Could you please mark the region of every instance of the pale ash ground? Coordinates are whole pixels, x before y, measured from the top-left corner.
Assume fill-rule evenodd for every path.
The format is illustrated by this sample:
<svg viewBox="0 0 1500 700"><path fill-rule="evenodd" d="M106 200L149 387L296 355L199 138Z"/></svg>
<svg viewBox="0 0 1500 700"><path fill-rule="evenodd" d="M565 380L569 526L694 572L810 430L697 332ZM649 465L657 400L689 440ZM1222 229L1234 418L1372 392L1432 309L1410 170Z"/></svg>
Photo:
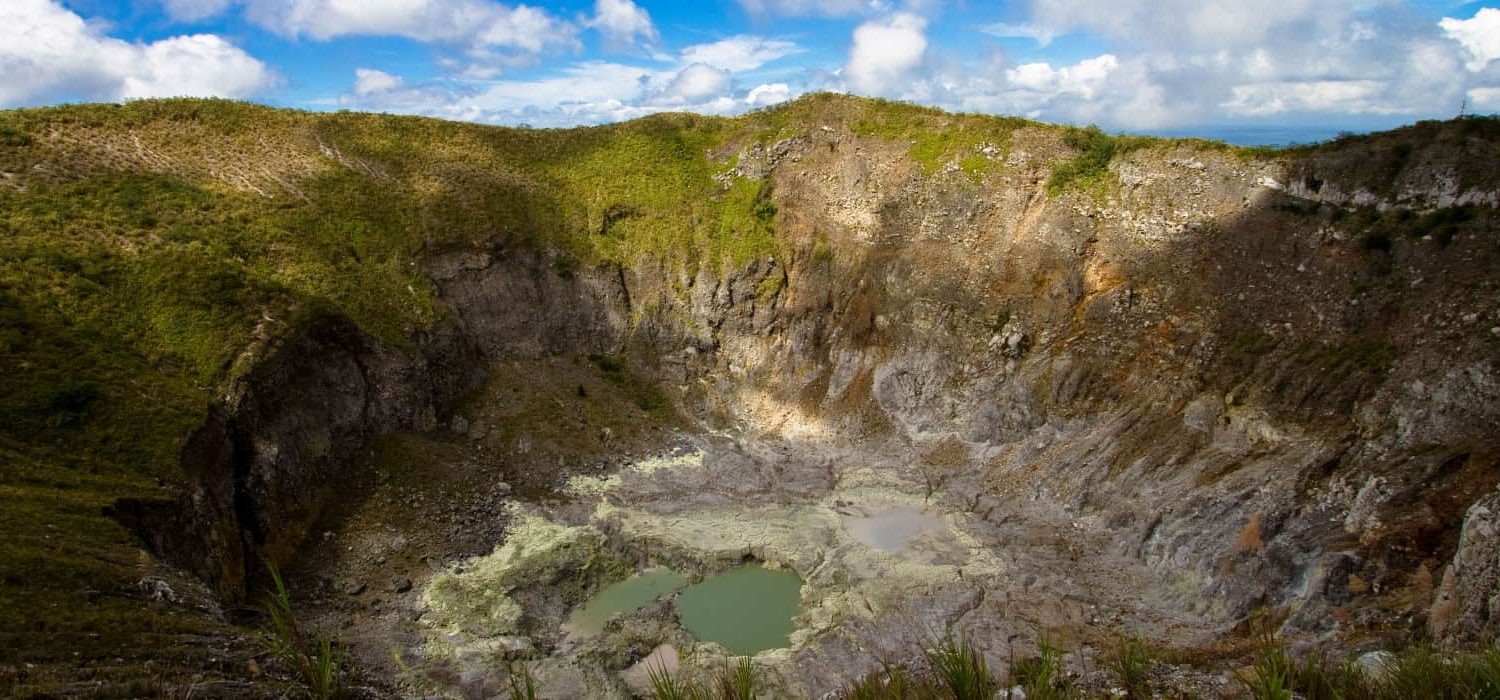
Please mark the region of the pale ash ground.
<svg viewBox="0 0 1500 700"><path fill-rule="evenodd" d="M754 663L778 690L797 696L815 696L836 688L850 673L920 652L925 637L953 630L981 636L997 659L1034 650L1033 621L1045 620L1048 628L1118 622L1124 606L1109 602L1117 591L1138 597L1144 570L1098 547L1098 524L1079 520L1058 521L1066 513L1027 513L1026 526L1000 527L926 495L919 475L896 461L789 442L747 444L706 437L678 455L638 461L607 477L574 477L565 489L570 499L562 504L513 503L511 533L493 553L467 560L434 577L422 597L427 660L464 669L470 678L494 667L495 654L553 652L531 667L546 687L598 697L623 696L644 679L637 659L647 656L691 676L721 670L729 653L717 644L697 640L677 623L669 601L651 606L595 637L535 626L535 619L560 624L562 610L525 609L534 592L561 579L624 578L636 569L621 560L703 574L723 570L752 559L802 575L801 610L788 647L756 654ZM1173 621L1140 611L1138 598L1127 623L1158 628Z"/></svg>

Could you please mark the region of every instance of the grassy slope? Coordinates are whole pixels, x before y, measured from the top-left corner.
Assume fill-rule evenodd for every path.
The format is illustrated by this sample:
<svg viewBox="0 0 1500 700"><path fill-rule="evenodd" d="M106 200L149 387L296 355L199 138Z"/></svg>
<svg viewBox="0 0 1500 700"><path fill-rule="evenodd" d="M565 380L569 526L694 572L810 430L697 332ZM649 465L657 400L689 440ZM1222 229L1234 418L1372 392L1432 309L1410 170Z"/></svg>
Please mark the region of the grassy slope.
<svg viewBox="0 0 1500 700"><path fill-rule="evenodd" d="M563 131L503 129L396 116L300 113L222 101L172 100L0 112L0 370L6 375L0 405L0 667L19 661L78 665L144 648L145 635L214 627L204 618L165 624L162 611L140 602L135 583L147 566L125 532L99 513L118 496L172 494L177 451L210 402L254 359L249 349L293 326L312 309L339 310L373 333L397 342L439 318L431 287L415 263L426 251L495 241L552 247L580 264L657 258L679 265L734 265L781 249L766 194L756 181L715 182L733 163L706 153L729 153L752 141L772 142L831 123L865 137L907 141L910 156L928 174L955 167L978 177L991 160L975 157L981 147L1004 149L1013 130L1035 124L1014 119L954 115L886 102L816 95L777 109L731 120L667 114L614 126ZM1100 148L1117 149L1093 135L1077 138L1077 180L1099 176Z"/></svg>
<svg viewBox="0 0 1500 700"><path fill-rule="evenodd" d="M0 112L0 368L7 376L0 399L0 684L47 688L49 682L87 677L75 668L172 649L151 635L216 629L212 621L178 613L142 602L137 582L150 567L123 529L101 515L103 508L121 496L170 496L178 478L176 454L206 408L254 358L246 351L292 327L312 309L339 310L370 331L397 342L438 319L431 287L415 263L425 252L449 246L499 242L548 245L585 264L655 256L686 264L732 264L775 250L776 242L758 185L738 181L724 193L712 176L729 168L704 156L733 130L755 129L754 119L735 121L668 114L619 126L567 131L507 130L413 118L350 114L314 115L221 101L173 100Z"/></svg>

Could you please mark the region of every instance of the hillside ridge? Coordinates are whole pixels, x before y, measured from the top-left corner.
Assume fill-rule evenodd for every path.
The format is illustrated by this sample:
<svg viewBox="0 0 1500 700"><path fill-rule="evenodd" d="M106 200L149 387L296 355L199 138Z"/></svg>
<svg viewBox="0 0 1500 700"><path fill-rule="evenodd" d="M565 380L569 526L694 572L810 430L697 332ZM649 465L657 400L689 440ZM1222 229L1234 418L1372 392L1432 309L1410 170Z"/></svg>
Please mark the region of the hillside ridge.
<svg viewBox="0 0 1500 700"><path fill-rule="evenodd" d="M1500 199L1500 120L1434 122L1297 149L1241 149L1203 141L1135 137L842 96L816 95L736 118L666 114L615 125L564 130L513 129L384 115L297 112L215 100L173 100L0 111L0 356L11 387L0 397L1 525L11 538L0 550L0 679L42 692L81 692L89 681L122 688L151 659L165 688L203 671L228 692L259 693L239 658L254 644L232 621L268 561L292 566L340 503L336 483L366 473L384 435L432 434L468 414L498 373L552 372L612 409L579 426L579 446L529 449L544 419L491 446L525 469L572 473L620 446L648 452L654 439L629 422L690 434L711 429L912 456L909 477L1000 533L1007 505L1024 498L1055 505L1045 516L1096 524L1101 551L1167 583L1140 603L1145 616L1183 610L1181 640L1212 637L1264 606L1285 614L1289 631L1356 640L1416 630L1460 644L1495 631L1483 599L1500 555L1482 538L1500 465L1500 446L1483 428L1500 420L1494 207ZM1233 545L1254 521L1253 546ZM524 397L506 404L547 415ZM1384 592L1354 592L1351 576Z"/></svg>

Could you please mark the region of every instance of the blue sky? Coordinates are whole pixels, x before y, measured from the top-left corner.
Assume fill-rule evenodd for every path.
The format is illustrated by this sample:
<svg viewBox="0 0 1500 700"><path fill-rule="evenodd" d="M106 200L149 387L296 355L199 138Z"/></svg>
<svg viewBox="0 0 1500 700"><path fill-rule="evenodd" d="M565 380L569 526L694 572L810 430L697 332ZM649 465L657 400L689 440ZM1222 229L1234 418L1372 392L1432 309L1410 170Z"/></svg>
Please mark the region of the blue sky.
<svg viewBox="0 0 1500 700"><path fill-rule="evenodd" d="M1241 142L1289 142L1454 115L1467 100L1470 112L1500 112L1500 3L1449 0L1114 0L1022 0L1007 3L966 0L717 0L689 3L642 0L575 0L529 4L498 0L0 0L0 107L182 95L214 95L307 109L354 109L410 113L491 123L560 126L607 122L670 109L730 115L820 89L901 99L947 108L1101 125L1112 130L1215 136Z"/></svg>

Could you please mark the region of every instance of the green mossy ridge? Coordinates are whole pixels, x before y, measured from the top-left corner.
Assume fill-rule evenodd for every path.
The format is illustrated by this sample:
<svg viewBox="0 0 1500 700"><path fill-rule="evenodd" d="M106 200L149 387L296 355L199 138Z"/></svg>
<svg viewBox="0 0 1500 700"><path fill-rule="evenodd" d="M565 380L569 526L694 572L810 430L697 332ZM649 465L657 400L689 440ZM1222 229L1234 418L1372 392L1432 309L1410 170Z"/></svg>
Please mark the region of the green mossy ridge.
<svg viewBox="0 0 1500 700"><path fill-rule="evenodd" d="M1158 140L1145 137L1107 134L1096 126L1091 125L1085 128L1068 128L1063 135L1063 142L1077 153L1073 158L1055 167L1047 182L1048 193L1055 195L1072 186L1087 187L1099 183L1108 171L1108 167L1115 157L1150 146Z"/></svg>
<svg viewBox="0 0 1500 700"><path fill-rule="evenodd" d="M954 114L906 103L881 100L861 101L863 109L852 118L851 130L858 135L879 137L888 140L910 142L908 156L920 166L925 175L935 174L951 163L956 163L961 171L977 179L1004 160L983 155L981 149L988 145L1005 152L1013 132L1024 127L1043 125L1025 119L971 114Z"/></svg>

